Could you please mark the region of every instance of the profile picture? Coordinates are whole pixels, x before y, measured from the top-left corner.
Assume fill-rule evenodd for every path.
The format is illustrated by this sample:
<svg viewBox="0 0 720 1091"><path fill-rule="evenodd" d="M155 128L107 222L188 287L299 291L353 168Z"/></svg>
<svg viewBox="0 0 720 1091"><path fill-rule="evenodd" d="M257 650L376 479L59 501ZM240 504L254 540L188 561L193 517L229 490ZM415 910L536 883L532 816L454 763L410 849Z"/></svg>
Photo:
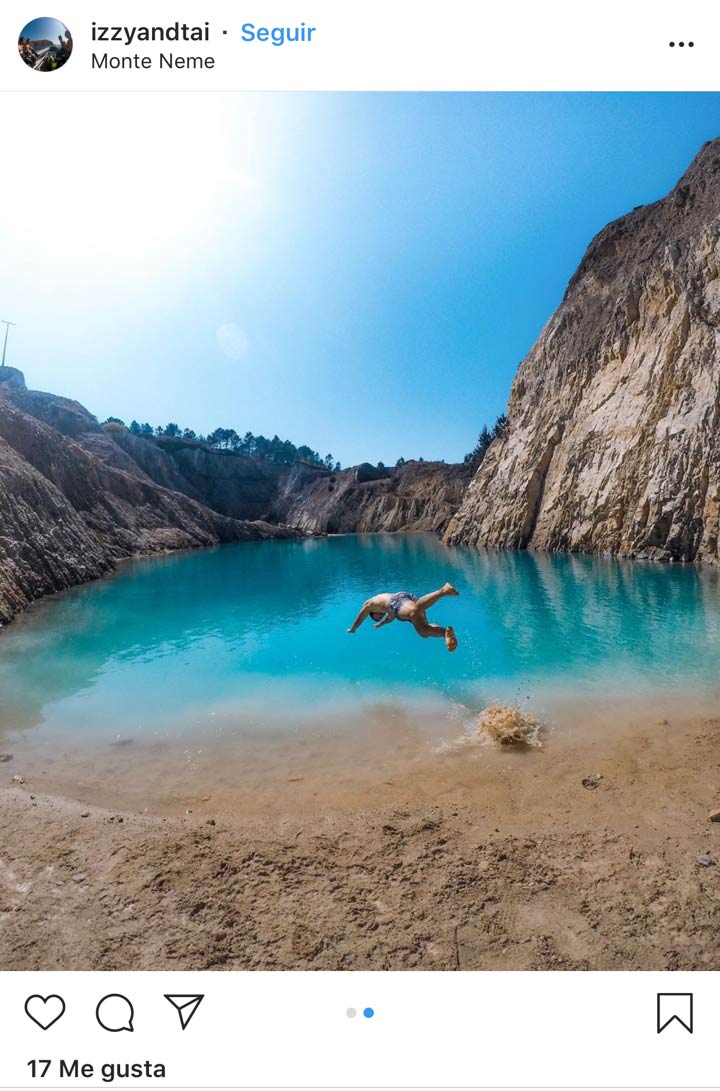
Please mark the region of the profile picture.
<svg viewBox="0 0 720 1091"><path fill-rule="evenodd" d="M29 22L21 31L18 42L18 49L20 57L28 66L37 71L53 71L65 65L71 55L73 47L72 35L66 26L59 20L47 17L40 17Z"/></svg>

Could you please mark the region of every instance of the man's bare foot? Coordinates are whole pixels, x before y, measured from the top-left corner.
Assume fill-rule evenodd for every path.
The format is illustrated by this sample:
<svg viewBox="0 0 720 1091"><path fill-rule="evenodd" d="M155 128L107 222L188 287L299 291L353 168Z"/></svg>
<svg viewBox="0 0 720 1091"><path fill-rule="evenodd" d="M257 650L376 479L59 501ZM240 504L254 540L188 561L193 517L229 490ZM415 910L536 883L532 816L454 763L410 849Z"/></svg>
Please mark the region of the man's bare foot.
<svg viewBox="0 0 720 1091"><path fill-rule="evenodd" d="M453 652L458 648L458 643L453 627L447 626L445 632L445 640L446 646L449 652Z"/></svg>
<svg viewBox="0 0 720 1091"><path fill-rule="evenodd" d="M447 581L442 590L445 595L454 596L458 596L459 592Z"/></svg>

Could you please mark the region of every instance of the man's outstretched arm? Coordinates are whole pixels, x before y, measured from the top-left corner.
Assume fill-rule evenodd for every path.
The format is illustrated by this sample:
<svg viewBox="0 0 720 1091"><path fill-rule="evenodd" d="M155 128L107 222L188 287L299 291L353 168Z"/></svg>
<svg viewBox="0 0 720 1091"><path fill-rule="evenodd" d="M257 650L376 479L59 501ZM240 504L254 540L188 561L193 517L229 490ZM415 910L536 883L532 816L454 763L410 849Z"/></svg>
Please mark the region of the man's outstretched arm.
<svg viewBox="0 0 720 1091"><path fill-rule="evenodd" d="M354 633L369 615L371 610L371 600L367 600L360 611L352 625L347 631L349 633Z"/></svg>

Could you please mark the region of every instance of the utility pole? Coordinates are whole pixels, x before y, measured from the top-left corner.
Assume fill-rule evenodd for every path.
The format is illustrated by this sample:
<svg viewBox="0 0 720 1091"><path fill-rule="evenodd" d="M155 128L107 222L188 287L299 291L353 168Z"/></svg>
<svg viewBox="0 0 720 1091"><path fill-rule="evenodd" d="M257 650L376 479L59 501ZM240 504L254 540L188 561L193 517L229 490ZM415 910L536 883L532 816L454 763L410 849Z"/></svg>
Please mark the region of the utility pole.
<svg viewBox="0 0 720 1091"><path fill-rule="evenodd" d="M0 320L0 323L6 326L3 345L2 360L0 367L4 368L5 366L6 353L9 330L10 326L16 325L15 323L5 320Z"/></svg>

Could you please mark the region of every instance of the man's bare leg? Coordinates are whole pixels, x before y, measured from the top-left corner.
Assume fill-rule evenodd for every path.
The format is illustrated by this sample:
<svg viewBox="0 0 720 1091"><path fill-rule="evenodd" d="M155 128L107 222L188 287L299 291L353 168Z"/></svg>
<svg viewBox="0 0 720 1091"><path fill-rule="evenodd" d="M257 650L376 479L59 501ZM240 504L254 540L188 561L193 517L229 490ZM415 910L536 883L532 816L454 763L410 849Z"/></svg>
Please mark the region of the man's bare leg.
<svg viewBox="0 0 720 1091"><path fill-rule="evenodd" d="M454 630L451 626L444 627L427 621L426 617L422 616L414 618L412 622L415 629L421 637L425 638L430 637L441 637L445 640L446 646L450 652L456 650L458 643Z"/></svg>
<svg viewBox="0 0 720 1091"><path fill-rule="evenodd" d="M415 605L417 609L425 611L432 606L443 597L448 596L456 596L460 594L450 583L446 583L442 588L436 591L420 597Z"/></svg>

